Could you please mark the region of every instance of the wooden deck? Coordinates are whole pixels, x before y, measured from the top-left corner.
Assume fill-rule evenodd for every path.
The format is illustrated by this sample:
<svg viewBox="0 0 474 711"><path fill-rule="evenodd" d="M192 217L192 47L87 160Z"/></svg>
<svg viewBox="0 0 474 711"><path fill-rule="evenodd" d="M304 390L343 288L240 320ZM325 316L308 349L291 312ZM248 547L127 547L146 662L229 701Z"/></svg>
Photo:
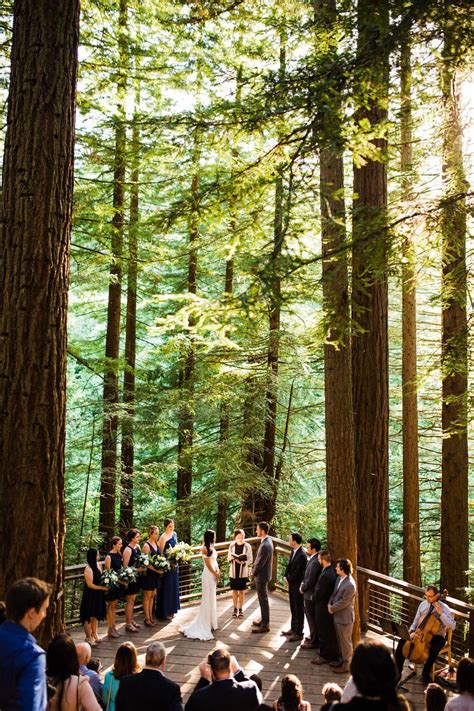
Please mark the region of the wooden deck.
<svg viewBox="0 0 474 711"><path fill-rule="evenodd" d="M251 633L251 621L258 619L259 610L255 591L248 591L244 611L245 616L243 620L232 618L232 600L229 594L218 596L219 629L215 633L215 640L207 642L186 639L177 629L180 625L191 620L196 615L196 603L183 607L171 622L161 623L154 628L143 627L137 634L125 633L122 616L118 628L122 636L116 640L107 638L93 650L93 655L100 658L106 671L112 664L117 647L125 640L132 640L138 648L140 662L144 663L144 653L147 646L154 638L164 642L168 653L166 674L181 686L184 700L188 697L199 677L198 665L215 646L226 646L248 674L257 673L262 677L264 697L268 704L278 697L282 677L290 672L296 674L302 681L305 699L311 702L313 711L318 710L323 702L321 691L324 682L333 681L343 687L348 677L333 672L329 666L315 666L309 662L314 656L314 650L301 650L298 644L288 642L281 632L289 626L290 616L288 600L284 595L277 593L271 594L271 631L266 634L256 635ZM418 710L424 709L424 696L419 677L415 677L408 685L409 691L406 695ZM82 627L74 627L70 631L75 641L82 641L84 637ZM105 626L101 625L100 633L105 633Z"/></svg>

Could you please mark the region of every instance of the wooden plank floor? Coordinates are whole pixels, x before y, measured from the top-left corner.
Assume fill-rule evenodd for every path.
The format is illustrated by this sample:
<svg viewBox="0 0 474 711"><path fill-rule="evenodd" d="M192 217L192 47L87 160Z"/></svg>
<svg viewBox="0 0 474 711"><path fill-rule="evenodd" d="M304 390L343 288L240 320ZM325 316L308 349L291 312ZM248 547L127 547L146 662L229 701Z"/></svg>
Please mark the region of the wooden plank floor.
<svg viewBox="0 0 474 711"><path fill-rule="evenodd" d="M147 646L154 638L164 642L168 654L166 668L166 674L181 686L184 699L188 697L199 677L198 665L215 646L226 646L248 674L257 673L262 677L264 698L269 703L278 697L282 677L289 673L295 673L302 681L305 699L311 702L313 711L318 710L323 702L321 691L324 682L333 681L343 687L348 676L334 673L329 666L315 666L309 662L314 656L314 650L302 650L298 644L289 642L280 632L289 627L290 615L288 600L283 594L271 593L271 631L266 634L256 635L251 633L251 622L259 618L259 611L256 592L248 591L242 620L232 618L232 600L229 594L218 597L219 630L215 631L215 641L189 640L179 633L178 627L194 618L196 612L196 603L183 607L171 622L160 623L154 628L143 627L136 635L124 631L123 617L118 617L119 622L118 629L122 636L117 639L104 638L103 642L94 649L93 655L100 658L106 671L112 664L119 643L129 639L137 646L140 663L144 664L144 653ZM408 685L409 691L406 695L420 711L424 708L423 688L417 676ZM75 641L82 641L84 637L82 627L69 629ZM101 624L100 633L105 634L106 628Z"/></svg>

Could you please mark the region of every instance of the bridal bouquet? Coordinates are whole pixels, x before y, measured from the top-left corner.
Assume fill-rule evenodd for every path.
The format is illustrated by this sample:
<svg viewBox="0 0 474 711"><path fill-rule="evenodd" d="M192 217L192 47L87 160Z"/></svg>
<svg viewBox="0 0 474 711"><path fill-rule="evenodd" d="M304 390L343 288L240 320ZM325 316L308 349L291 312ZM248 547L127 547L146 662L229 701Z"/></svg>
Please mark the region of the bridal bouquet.
<svg viewBox="0 0 474 711"><path fill-rule="evenodd" d="M123 567L119 570L118 575L118 579L122 582L128 584L132 582L136 582L137 578L137 572L134 567L126 566L128 567Z"/></svg>
<svg viewBox="0 0 474 711"><path fill-rule="evenodd" d="M167 558L159 554L155 554L149 557L149 562L155 569L161 573L168 572L171 568L170 563Z"/></svg>
<svg viewBox="0 0 474 711"><path fill-rule="evenodd" d="M146 574L146 569L150 564L150 557L146 554L140 553L140 555L136 558L135 563L135 567L140 574Z"/></svg>
<svg viewBox="0 0 474 711"><path fill-rule="evenodd" d="M99 584L107 587L110 589L115 588L119 586L119 578L117 572L111 569L112 570L104 570L101 574L100 581L99 579Z"/></svg>
<svg viewBox="0 0 474 711"><path fill-rule="evenodd" d="M166 555L172 567L176 567L179 563L186 564L190 562L192 555L192 549L190 545L182 541L177 543L174 547L169 547L166 551Z"/></svg>

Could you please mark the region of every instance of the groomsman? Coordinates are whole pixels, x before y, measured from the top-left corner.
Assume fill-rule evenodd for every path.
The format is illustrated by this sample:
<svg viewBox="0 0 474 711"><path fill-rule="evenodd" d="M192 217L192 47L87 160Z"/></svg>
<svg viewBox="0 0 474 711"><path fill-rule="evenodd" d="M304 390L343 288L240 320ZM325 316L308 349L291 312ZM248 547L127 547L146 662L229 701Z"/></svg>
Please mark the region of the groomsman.
<svg viewBox="0 0 474 711"><path fill-rule="evenodd" d="M329 601L333 593L336 582L338 578L337 574L331 563L331 557L329 551L323 549L318 555L319 561L322 566L322 570L313 593L313 600L319 638L320 648L319 654L311 663L317 665L327 664L331 662L337 662L340 658L334 623L333 615L329 613L328 606Z"/></svg>
<svg viewBox="0 0 474 711"><path fill-rule="evenodd" d="M303 639L304 617L304 606L303 597L300 591L300 586L303 581L307 562L307 557L305 552L302 547L302 538L301 534L297 532L290 533L289 542L293 550L284 574L285 580L288 586L291 612L291 629L282 632L282 634L288 636L288 641L299 641Z"/></svg>
<svg viewBox="0 0 474 711"><path fill-rule="evenodd" d="M355 616L354 607L356 592L356 587L355 582L352 576L353 568L350 559L338 559L336 566L336 572L339 577L332 595L329 601L328 610L333 616L335 628L341 654L341 663L333 670L338 673L348 673L353 650L352 641L352 633Z"/></svg>
<svg viewBox="0 0 474 711"><path fill-rule="evenodd" d="M269 523L261 521L256 528L256 534L261 540L253 566L252 573L255 582L261 613L261 621L252 623L254 627L252 633L264 633L270 631L269 624L269 613L268 584L271 579L272 573L273 551L273 544L268 535L269 527Z"/></svg>
<svg viewBox="0 0 474 711"><path fill-rule="evenodd" d="M303 580L300 586L300 592L303 596L304 604L304 610L309 628L309 634L301 648L310 649L314 649L319 648L319 638L315 613L315 606L312 597L318 580L322 570L322 566L318 558L318 554L321 548L321 544L319 540L315 538L310 538L306 544L306 551L309 557Z"/></svg>

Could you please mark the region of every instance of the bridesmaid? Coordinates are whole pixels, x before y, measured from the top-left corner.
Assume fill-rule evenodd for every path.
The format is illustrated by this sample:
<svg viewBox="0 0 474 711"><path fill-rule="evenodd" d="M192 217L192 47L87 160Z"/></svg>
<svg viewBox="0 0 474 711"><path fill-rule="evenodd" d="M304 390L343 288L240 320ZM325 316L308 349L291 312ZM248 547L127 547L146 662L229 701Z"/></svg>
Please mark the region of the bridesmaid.
<svg viewBox="0 0 474 711"><path fill-rule="evenodd" d="M179 577L178 566L176 568L164 574L161 591L157 597L156 612L157 619L171 619L180 608L179 593ZM159 547L163 554L170 547L174 547L177 542L177 536L174 530L174 520L166 518L164 522L164 531L159 540Z"/></svg>
<svg viewBox="0 0 474 711"><path fill-rule="evenodd" d="M157 624L153 620L153 605L155 592L161 588L162 580L162 574L150 564L143 581L143 607L145 620L144 621L146 627L153 627ZM161 552L158 545L159 531L157 525L150 525L148 533L148 539L143 546L143 553L152 556Z"/></svg>
<svg viewBox="0 0 474 711"><path fill-rule="evenodd" d="M116 628L116 610L118 601L125 597L125 586L121 585L120 587L110 589L107 595L108 602L107 609L107 615L108 631L107 636L111 638L116 638L121 636ZM117 572L122 568L122 540L118 535L111 538L111 549L105 558L104 565L106 570L113 570Z"/></svg>
<svg viewBox="0 0 474 711"><path fill-rule="evenodd" d="M84 571L84 585L82 598L80 608L80 620L85 632L87 642L93 647L102 640L98 637L98 622L105 619L106 614L105 592L108 588L100 584L100 579L102 571L101 564L98 562L99 558L99 553L97 549L93 548L89 548L87 552L87 564Z"/></svg>
<svg viewBox="0 0 474 711"><path fill-rule="evenodd" d="M138 580L135 582L129 582L126 592L125 616L126 620L125 629L129 632L133 633L138 632L141 626L133 621L134 612L134 607L136 595L140 589L140 581ZM141 535L138 529L132 528L126 534L127 544L123 551L123 567L135 567L135 562L141 552L139 542Z"/></svg>

